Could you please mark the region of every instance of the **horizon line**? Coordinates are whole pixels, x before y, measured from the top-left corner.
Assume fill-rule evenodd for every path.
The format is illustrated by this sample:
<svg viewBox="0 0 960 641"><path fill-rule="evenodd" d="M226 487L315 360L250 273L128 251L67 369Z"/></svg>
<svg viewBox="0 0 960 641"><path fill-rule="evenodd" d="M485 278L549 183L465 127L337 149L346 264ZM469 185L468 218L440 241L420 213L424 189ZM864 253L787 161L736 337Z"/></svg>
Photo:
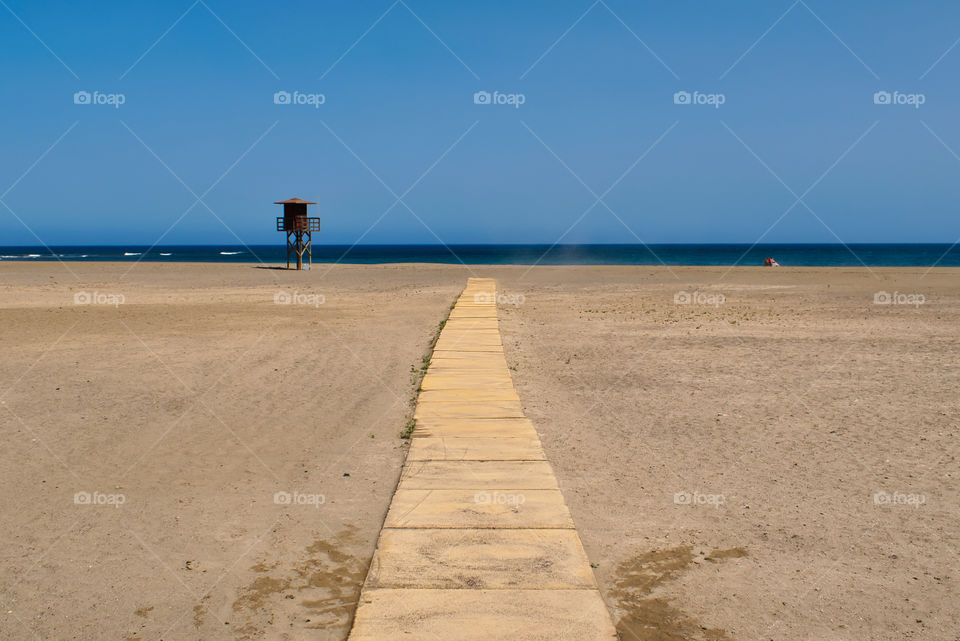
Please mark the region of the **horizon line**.
<svg viewBox="0 0 960 641"><path fill-rule="evenodd" d="M687 241L664 241L643 243L603 242L565 243L533 242L435 243L364 243L360 244L348 243L313 243L313 247L347 247L351 248L374 247L435 247L439 248L458 247L518 247L543 246L552 248L604 246L635 247L642 247L673 245L682 246L778 246L811 245L840 247L870 245L908 246L925 245L956 245L958 241L867 241L845 242L790 241L772 242L726 241L697 242ZM164 247L282 247L284 243L180 243L162 244L132 242L53 244L28 244L24 243L0 244L0 247L20 248L89 247L145 247L149 249Z"/></svg>

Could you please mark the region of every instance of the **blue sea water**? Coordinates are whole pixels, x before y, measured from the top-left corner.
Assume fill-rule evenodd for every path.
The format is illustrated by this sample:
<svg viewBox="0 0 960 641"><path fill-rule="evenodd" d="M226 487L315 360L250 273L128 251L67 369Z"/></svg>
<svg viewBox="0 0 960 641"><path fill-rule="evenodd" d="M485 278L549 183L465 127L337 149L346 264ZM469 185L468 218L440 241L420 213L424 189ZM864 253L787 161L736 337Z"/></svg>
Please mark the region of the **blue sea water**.
<svg viewBox="0 0 960 641"><path fill-rule="evenodd" d="M767 244L656 244L528 245L314 245L312 260L316 263L338 262L354 264L413 263L556 265L572 264L595 265L762 265L765 257L774 257L782 266L896 266L901 267L960 266L960 246L948 244ZM52 260L75 261L229 262L286 264L284 245L252 245L104 246L0 246L0 261L37 261Z"/></svg>

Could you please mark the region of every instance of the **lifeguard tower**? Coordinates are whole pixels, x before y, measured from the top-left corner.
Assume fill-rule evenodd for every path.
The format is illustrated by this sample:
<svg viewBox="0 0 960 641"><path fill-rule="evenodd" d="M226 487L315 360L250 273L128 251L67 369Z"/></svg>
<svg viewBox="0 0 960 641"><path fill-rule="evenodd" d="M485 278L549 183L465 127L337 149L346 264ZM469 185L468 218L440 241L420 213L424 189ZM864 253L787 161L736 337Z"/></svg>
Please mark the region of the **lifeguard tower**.
<svg viewBox="0 0 960 641"><path fill-rule="evenodd" d="M316 203L295 198L273 203L283 205L283 217L276 217L277 231L282 231L286 233L287 262L287 268L290 268L291 254L296 254L296 270L303 270L303 255L305 251L308 258L308 269L312 262L312 231L320 231L320 217L308 217L307 207Z"/></svg>

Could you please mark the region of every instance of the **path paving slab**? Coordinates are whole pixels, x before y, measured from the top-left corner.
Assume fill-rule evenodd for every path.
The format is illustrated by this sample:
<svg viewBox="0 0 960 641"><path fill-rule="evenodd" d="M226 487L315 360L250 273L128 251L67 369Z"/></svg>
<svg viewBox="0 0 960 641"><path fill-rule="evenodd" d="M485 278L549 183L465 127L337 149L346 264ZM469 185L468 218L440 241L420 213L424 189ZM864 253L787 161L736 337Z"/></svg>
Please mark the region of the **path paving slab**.
<svg viewBox="0 0 960 641"><path fill-rule="evenodd" d="M423 393L432 390L484 390L504 388L515 394L515 390L510 375L494 373L485 375L473 373L428 373L421 382L421 389Z"/></svg>
<svg viewBox="0 0 960 641"><path fill-rule="evenodd" d="M478 348L497 349L502 351L502 343L499 336L481 337L451 334L441 336L434 347L436 350L443 351L457 350L468 351L472 351ZM470 332L471 335L476 332Z"/></svg>
<svg viewBox="0 0 960 641"><path fill-rule="evenodd" d="M501 345L476 345L468 347L461 343L445 342L438 342L435 348L438 358L470 358L475 356L496 355L503 358L503 350ZM452 356L450 352L460 352L463 356Z"/></svg>
<svg viewBox="0 0 960 641"><path fill-rule="evenodd" d="M460 363L459 366L495 366L501 370L507 367L504 354L501 348L488 348L482 351L478 350L454 349L436 349L433 353L431 360L430 369L434 369L438 365L444 364L445 360L464 360L473 361L470 363Z"/></svg>
<svg viewBox="0 0 960 641"><path fill-rule="evenodd" d="M575 530L529 529L383 529L368 581L371 588L472 588L565 589L595 587L593 573Z"/></svg>
<svg viewBox="0 0 960 641"><path fill-rule="evenodd" d="M444 329L440 338L452 340L461 340L473 342L490 342L501 343L501 338L499 330L497 326L482 327L478 327L476 322L472 321L468 321L461 325L445 325Z"/></svg>
<svg viewBox="0 0 960 641"><path fill-rule="evenodd" d="M483 367L477 366L470 367L469 363L465 363L461 361L449 360L443 363L434 363L431 371L437 375L448 376L476 376L489 377L500 376L505 370L501 363L500 367L492 365Z"/></svg>
<svg viewBox="0 0 960 641"><path fill-rule="evenodd" d="M434 349L441 352L452 351L481 352L488 352L503 353L503 347L499 340L473 340L463 339L456 337L445 337L437 341Z"/></svg>
<svg viewBox="0 0 960 641"><path fill-rule="evenodd" d="M597 589L573 590L477 590L372 589L363 591L350 640L357 641L614 641L618 638L604 603Z"/></svg>
<svg viewBox="0 0 960 641"><path fill-rule="evenodd" d="M431 373L442 375L483 375L508 374L506 360L503 354L491 352L457 352L450 351L439 354L431 363Z"/></svg>
<svg viewBox="0 0 960 641"><path fill-rule="evenodd" d="M442 337L448 337L442 333L450 330L450 336L454 336L461 333L466 332L476 333L480 336L494 333L500 337L498 319L494 318L479 319L475 318L466 318L464 319L455 319L447 321L441 333Z"/></svg>
<svg viewBox="0 0 960 641"><path fill-rule="evenodd" d="M442 364L444 360L464 360L471 361L470 365L489 365L493 364L499 367L506 367L505 357L501 349L484 351L460 349L450 349L446 350L436 349L431 359L431 368L435 365ZM461 366L466 365L461 362Z"/></svg>
<svg viewBox="0 0 960 641"><path fill-rule="evenodd" d="M447 351L436 354L430 365L430 372L440 374L471 374L480 375L509 374L505 357L499 353L477 353Z"/></svg>
<svg viewBox="0 0 960 641"><path fill-rule="evenodd" d="M465 346L487 345L502 346L501 338L497 330L491 330L467 329L460 331L452 331L448 333L443 333L438 339L438 341L445 341L453 343L459 343Z"/></svg>
<svg viewBox="0 0 960 641"><path fill-rule="evenodd" d="M537 528L572 529L574 525L564 501L562 494L559 490L523 490L522 501L517 498L518 491L504 488L492 488L487 490L411 490L401 489L396 492L385 522L384 528Z"/></svg>
<svg viewBox="0 0 960 641"><path fill-rule="evenodd" d="M539 438L532 423L527 418L509 419L467 419L431 418L417 420L413 434L414 438L425 436L448 437L524 437Z"/></svg>
<svg viewBox="0 0 960 641"><path fill-rule="evenodd" d="M558 489L557 482L549 463L545 461L412 461L405 465L398 487L406 489L485 489L495 487L514 489Z"/></svg>
<svg viewBox="0 0 960 641"><path fill-rule="evenodd" d="M439 375L465 375L490 376L503 375L508 372L506 365L505 358L499 362L489 362L485 363L475 361L471 362L467 359L463 357L457 358L451 358L442 358L432 361L430 372Z"/></svg>
<svg viewBox="0 0 960 641"><path fill-rule="evenodd" d="M467 328L480 329L494 329L499 332L499 321L497 317L491 318L448 318L444 326L444 331L448 328L454 330Z"/></svg>
<svg viewBox="0 0 960 641"><path fill-rule="evenodd" d="M407 461L434 460L454 461L463 460L499 460L503 461L518 460L545 460L545 456L538 438L532 437L523 438L485 437L476 438L448 437L439 438L422 437L413 439L407 457Z"/></svg>
<svg viewBox="0 0 960 641"><path fill-rule="evenodd" d="M470 308L454 309L450 315L450 319L465 319L476 318L497 319L497 313L495 309L487 307L472 307Z"/></svg>
<svg viewBox="0 0 960 641"><path fill-rule="evenodd" d="M417 404L414 415L414 419L429 418L523 418L523 412L519 401L503 400L487 400L470 403L461 401L426 401Z"/></svg>
<svg viewBox="0 0 960 641"><path fill-rule="evenodd" d="M470 387L464 382L462 387L436 390L423 390L419 396L419 402L459 402L482 401L520 401L513 387Z"/></svg>

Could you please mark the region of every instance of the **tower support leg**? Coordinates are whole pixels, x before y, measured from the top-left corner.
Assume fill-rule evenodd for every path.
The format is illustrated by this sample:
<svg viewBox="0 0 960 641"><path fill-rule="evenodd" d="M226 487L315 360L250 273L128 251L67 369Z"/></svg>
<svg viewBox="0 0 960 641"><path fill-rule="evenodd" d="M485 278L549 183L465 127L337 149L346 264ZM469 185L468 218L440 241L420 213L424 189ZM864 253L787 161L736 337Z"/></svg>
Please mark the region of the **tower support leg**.
<svg viewBox="0 0 960 641"><path fill-rule="evenodd" d="M296 233L297 266L297 270L302 270L302 262L303 246L303 232L298 230Z"/></svg>

